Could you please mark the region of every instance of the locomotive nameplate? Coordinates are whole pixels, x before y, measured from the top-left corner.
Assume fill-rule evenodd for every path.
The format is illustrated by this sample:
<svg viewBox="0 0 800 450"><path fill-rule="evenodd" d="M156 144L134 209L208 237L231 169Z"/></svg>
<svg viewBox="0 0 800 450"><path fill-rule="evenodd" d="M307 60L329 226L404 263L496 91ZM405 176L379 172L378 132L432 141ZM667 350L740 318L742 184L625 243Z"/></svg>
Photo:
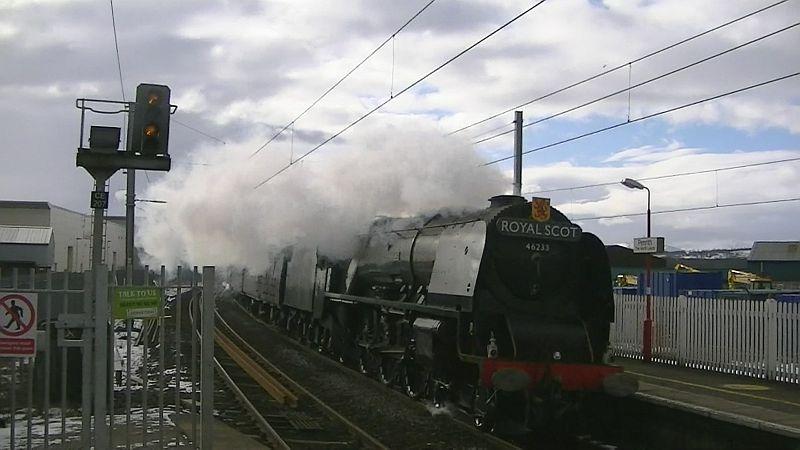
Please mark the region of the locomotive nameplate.
<svg viewBox="0 0 800 450"><path fill-rule="evenodd" d="M534 238L554 240L576 241L580 239L582 230L579 226L566 222L542 223L530 220L501 217L496 222L496 227L498 232L505 235Z"/></svg>

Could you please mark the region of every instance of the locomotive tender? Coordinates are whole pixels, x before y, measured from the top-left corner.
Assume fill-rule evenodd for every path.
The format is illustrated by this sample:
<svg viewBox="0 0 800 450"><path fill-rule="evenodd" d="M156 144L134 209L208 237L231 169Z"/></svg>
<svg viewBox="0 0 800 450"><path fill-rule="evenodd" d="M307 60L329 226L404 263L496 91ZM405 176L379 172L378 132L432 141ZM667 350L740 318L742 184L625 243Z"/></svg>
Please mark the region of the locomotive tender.
<svg viewBox="0 0 800 450"><path fill-rule="evenodd" d="M477 425L490 427L502 423L522 424L526 429L570 411L587 393L600 392L606 387L623 394L632 392L626 381L619 383L621 369L605 363L613 304L610 269L604 246L594 234L584 232L549 204L549 199L534 198L531 203L519 196L503 195L491 198L489 208L469 213L436 215L423 220L385 218L375 222L356 253L347 261L330 261L314 250L297 246L287 250L258 280L257 287L243 286L242 298L256 314L264 315L302 339L390 385L401 387L411 396L427 396L438 404L445 400L454 401L473 413Z"/></svg>

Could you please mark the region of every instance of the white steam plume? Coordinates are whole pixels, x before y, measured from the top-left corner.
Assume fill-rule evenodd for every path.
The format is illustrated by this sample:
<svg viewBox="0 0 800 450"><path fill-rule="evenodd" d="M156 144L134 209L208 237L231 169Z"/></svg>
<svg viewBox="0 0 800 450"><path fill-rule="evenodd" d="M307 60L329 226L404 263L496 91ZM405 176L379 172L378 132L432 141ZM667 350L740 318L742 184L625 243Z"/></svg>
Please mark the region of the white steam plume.
<svg viewBox="0 0 800 450"><path fill-rule="evenodd" d="M401 126L384 125L381 129L350 134L346 142L323 148L256 190L254 186L287 164L290 156L288 146L266 149L251 159L247 157L260 144L256 141L198 150L191 155L194 162L203 162L209 165L180 165L180 160L163 182L152 184L145 193L146 197L168 201L167 205L150 205L136 236L151 263L173 265L180 263L227 265L262 270L275 252L295 243L318 246L322 253L334 257L345 256L351 252L357 235L366 231L376 215L407 216L444 209L457 210L485 207L489 197L507 191L511 183L497 168L480 166L481 160L465 140L443 136L439 131L410 118ZM294 157L308 150L308 144L295 144Z"/></svg>

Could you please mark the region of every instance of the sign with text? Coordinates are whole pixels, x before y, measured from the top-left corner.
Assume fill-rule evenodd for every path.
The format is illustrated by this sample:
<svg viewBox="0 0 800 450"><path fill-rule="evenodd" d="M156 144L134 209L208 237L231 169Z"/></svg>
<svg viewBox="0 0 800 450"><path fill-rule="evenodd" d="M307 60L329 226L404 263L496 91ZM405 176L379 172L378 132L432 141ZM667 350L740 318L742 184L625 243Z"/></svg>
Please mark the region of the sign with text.
<svg viewBox="0 0 800 450"><path fill-rule="evenodd" d="M156 287L115 287L113 290L113 306L112 304L113 316L116 319L129 319L152 318L159 317L163 298L163 289Z"/></svg>
<svg viewBox="0 0 800 450"><path fill-rule="evenodd" d="M6 293L0 292L0 357L21 357L34 356L36 351L37 294L24 293Z"/></svg>
<svg viewBox="0 0 800 450"><path fill-rule="evenodd" d="M665 241L663 237L644 237L640 238L634 238L634 253L663 253L665 246Z"/></svg>
<svg viewBox="0 0 800 450"><path fill-rule="evenodd" d="M530 220L507 217L502 217L496 220L496 228L499 233L504 235L543 239L556 240L577 241L580 239L582 231L579 226L569 223L554 222L548 223L542 223Z"/></svg>
<svg viewBox="0 0 800 450"><path fill-rule="evenodd" d="M108 209L108 192L98 191L92 191L90 203L90 207L93 209Z"/></svg>

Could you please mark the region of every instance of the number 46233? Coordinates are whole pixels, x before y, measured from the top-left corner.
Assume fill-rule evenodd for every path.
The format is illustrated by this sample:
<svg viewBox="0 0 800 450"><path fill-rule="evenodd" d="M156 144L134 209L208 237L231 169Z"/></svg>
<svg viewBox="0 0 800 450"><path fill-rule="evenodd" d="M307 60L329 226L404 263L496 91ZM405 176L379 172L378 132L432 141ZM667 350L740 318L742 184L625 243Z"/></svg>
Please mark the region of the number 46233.
<svg viewBox="0 0 800 450"><path fill-rule="evenodd" d="M525 248L530 251L541 252L546 252L550 251L550 245L547 243L526 243Z"/></svg>

